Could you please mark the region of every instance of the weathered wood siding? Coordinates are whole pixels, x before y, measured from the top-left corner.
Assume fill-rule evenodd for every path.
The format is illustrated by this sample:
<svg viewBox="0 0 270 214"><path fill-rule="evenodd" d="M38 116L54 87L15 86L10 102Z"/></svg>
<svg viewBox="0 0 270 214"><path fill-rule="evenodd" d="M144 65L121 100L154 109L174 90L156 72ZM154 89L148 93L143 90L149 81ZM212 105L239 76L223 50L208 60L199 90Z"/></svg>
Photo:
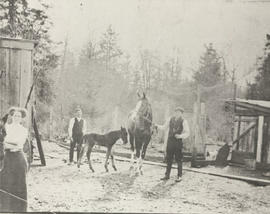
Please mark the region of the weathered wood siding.
<svg viewBox="0 0 270 214"><path fill-rule="evenodd" d="M34 47L34 43L30 41L20 40L15 39L15 40L3 38L0 38L0 76L1 74L0 83L0 115L4 115L7 111L9 107L14 106L19 106L24 107L26 102L29 91L32 84L33 79L32 68L32 52ZM29 110L31 105L29 105Z"/></svg>

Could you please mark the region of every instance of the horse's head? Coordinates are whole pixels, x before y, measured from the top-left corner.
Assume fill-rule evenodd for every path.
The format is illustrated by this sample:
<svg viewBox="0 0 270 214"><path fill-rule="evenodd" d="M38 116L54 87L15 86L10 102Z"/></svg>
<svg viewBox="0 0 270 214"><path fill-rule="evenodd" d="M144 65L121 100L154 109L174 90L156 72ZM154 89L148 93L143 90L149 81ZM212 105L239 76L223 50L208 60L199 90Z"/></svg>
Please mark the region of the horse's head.
<svg viewBox="0 0 270 214"><path fill-rule="evenodd" d="M143 121L144 121L148 124L151 124L152 122L152 109L150 104L144 93L140 96L139 95L139 100L136 106L135 112L137 113L137 117Z"/></svg>
<svg viewBox="0 0 270 214"><path fill-rule="evenodd" d="M126 128L121 127L120 131L120 135L123 142L125 145L128 141L127 136L128 134Z"/></svg>

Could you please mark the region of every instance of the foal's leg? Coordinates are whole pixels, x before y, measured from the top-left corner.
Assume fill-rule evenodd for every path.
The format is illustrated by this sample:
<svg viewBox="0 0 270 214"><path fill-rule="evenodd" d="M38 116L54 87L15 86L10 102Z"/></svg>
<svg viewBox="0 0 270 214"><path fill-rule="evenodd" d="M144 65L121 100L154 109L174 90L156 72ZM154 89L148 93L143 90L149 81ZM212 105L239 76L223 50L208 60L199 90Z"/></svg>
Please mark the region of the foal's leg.
<svg viewBox="0 0 270 214"><path fill-rule="evenodd" d="M87 156L89 167L92 172L94 172L94 170L91 163L91 158L90 158L92 150L92 149L94 145L89 145L89 148L87 152Z"/></svg>
<svg viewBox="0 0 270 214"><path fill-rule="evenodd" d="M111 151L111 156L110 154L111 158L112 166L115 171L117 171L117 169L114 162L114 158L113 151Z"/></svg>
<svg viewBox="0 0 270 214"><path fill-rule="evenodd" d="M108 167L108 160L111 153L111 148L107 148L106 157L105 164L104 165L106 172L109 172Z"/></svg>
<svg viewBox="0 0 270 214"><path fill-rule="evenodd" d="M84 145L83 145L79 154L78 162L77 163L77 167L80 168L82 157L84 156L85 152L86 151L90 148L89 147L87 144L87 143Z"/></svg>

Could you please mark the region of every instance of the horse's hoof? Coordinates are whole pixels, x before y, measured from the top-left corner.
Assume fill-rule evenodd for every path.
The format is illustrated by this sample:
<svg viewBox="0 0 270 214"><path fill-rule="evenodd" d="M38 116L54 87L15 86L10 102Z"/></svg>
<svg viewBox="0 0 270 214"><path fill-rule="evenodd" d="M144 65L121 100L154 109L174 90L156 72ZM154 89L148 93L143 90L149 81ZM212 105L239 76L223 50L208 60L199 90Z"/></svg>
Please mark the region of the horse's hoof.
<svg viewBox="0 0 270 214"><path fill-rule="evenodd" d="M113 168L116 172L117 170L117 169L114 165Z"/></svg>

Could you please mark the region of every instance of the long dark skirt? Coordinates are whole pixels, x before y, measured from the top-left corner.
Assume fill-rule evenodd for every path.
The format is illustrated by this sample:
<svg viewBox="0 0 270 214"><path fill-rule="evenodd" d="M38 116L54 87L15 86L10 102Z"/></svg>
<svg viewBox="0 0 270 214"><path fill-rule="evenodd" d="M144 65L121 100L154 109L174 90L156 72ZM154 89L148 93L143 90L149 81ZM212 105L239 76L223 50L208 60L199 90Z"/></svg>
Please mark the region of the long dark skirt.
<svg viewBox="0 0 270 214"><path fill-rule="evenodd" d="M0 173L0 212L27 212L27 186L26 179L27 167L27 163L24 156L23 157L23 152L6 152L4 159L4 169ZM13 196L3 192L4 191L10 193L15 196Z"/></svg>

